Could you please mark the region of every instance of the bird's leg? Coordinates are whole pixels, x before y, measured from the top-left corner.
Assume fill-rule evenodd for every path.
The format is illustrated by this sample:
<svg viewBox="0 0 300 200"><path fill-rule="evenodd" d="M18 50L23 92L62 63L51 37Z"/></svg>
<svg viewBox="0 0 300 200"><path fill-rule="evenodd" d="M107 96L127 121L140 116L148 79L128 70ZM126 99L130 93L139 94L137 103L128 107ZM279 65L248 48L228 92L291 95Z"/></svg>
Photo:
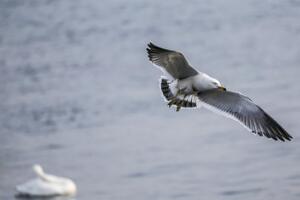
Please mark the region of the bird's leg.
<svg viewBox="0 0 300 200"><path fill-rule="evenodd" d="M175 97L174 95L168 103L168 105L170 108L173 104L174 105L178 107L180 101L177 97L177 95L175 95Z"/></svg>
<svg viewBox="0 0 300 200"><path fill-rule="evenodd" d="M177 100L175 96L168 102L168 106L170 107L175 104L176 100Z"/></svg>
<svg viewBox="0 0 300 200"><path fill-rule="evenodd" d="M181 90L178 90L177 92L171 99L168 103L168 106L171 107L173 105L177 105L175 103L177 99L178 96L181 95L182 91L181 93Z"/></svg>
<svg viewBox="0 0 300 200"><path fill-rule="evenodd" d="M176 107L176 112L180 111L181 107L184 106L186 96L187 96L189 95L185 94L182 100L177 103L179 104L176 104L177 108Z"/></svg>
<svg viewBox="0 0 300 200"><path fill-rule="evenodd" d="M176 111L179 111L181 108L183 104L184 99L186 98L187 94L184 93L184 92L186 88L181 88L183 89L178 89L178 90L174 97L173 96L169 102L168 101L168 106L171 107L173 105L177 106L176 107ZM177 97L181 95L184 95L182 101L180 98L180 101Z"/></svg>
<svg viewBox="0 0 300 200"><path fill-rule="evenodd" d="M176 110L176 112L180 111L181 107L182 106L177 105Z"/></svg>
<svg viewBox="0 0 300 200"><path fill-rule="evenodd" d="M176 109L177 112L180 111L181 107L183 107L185 102L185 100L188 95L189 94L184 94L183 92L184 88L183 90L179 90L177 94L177 97L179 95L183 95L183 97L180 101L176 102L175 106L176 105L177 106Z"/></svg>

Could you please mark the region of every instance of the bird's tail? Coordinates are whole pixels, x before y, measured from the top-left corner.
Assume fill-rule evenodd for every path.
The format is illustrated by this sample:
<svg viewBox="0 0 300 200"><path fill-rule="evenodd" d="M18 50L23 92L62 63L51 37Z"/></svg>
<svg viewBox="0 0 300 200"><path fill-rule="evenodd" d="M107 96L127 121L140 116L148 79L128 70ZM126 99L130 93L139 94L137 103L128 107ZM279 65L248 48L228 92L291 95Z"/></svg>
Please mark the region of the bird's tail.
<svg viewBox="0 0 300 200"><path fill-rule="evenodd" d="M190 98L183 98L179 96L177 97L173 94L177 92L173 90L177 90L173 87L173 89L171 84L165 77L161 77L160 80L160 88L162 92L163 96L164 99L168 102L172 101L173 103L170 105L180 105L180 107L187 108L192 108L197 107L197 103L192 100L194 99Z"/></svg>
<svg viewBox="0 0 300 200"><path fill-rule="evenodd" d="M163 97L166 101L170 101L171 99L175 97L170 87L168 79L164 78L166 77L161 77L160 80L160 87Z"/></svg>

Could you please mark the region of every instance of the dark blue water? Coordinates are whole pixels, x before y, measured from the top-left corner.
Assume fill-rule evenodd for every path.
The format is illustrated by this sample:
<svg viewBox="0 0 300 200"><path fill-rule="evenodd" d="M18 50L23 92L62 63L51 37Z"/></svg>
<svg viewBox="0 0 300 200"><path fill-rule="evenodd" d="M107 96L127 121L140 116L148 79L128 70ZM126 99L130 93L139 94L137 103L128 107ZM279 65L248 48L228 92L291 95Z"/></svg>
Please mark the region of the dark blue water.
<svg viewBox="0 0 300 200"><path fill-rule="evenodd" d="M299 146L300 88L299 83L300 67L300 2L295 0L285 1L236 0L228 1L207 0L203 1L122 1L98 0L76 1L69 0L59 1L31 0L27 1L1 0L0 5L0 194L0 199L14 199L14 186L34 177L30 166L38 162L50 173L72 178L79 185L77 199L111 199L152 200L183 199L187 200L210 199L251 199L296 200L300 198L300 153ZM167 48L183 51L194 67L220 80L228 89L241 92L250 97L276 119L296 139L286 143L276 142L250 134L237 123L202 109L196 110L183 110L178 113L166 106L158 89L158 79L161 73L148 62L145 51L146 45L150 41Z"/></svg>

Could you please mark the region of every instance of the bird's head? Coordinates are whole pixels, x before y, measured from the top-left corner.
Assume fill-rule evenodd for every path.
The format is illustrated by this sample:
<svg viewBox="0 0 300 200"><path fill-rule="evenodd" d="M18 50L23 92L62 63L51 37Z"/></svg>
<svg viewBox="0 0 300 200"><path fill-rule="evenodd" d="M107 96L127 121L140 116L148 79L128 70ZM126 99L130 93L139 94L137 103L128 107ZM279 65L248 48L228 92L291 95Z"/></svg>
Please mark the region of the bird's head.
<svg viewBox="0 0 300 200"><path fill-rule="evenodd" d="M220 90L225 91L226 91L226 89L219 81L215 79L215 80L212 81L213 87L214 87Z"/></svg>
<svg viewBox="0 0 300 200"><path fill-rule="evenodd" d="M34 166L33 164L33 169L36 174L39 175L39 176L44 174L44 172L41 166L37 164L35 164Z"/></svg>

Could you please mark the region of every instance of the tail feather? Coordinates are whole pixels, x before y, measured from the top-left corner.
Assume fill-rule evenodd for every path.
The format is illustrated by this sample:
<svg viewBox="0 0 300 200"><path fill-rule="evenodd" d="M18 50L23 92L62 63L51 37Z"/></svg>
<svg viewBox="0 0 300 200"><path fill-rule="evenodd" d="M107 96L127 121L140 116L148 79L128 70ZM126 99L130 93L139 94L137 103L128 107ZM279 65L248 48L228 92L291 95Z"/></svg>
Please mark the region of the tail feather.
<svg viewBox="0 0 300 200"><path fill-rule="evenodd" d="M160 80L160 86L163 96L166 101L169 101L174 100L174 103L179 104L182 106L180 107L189 108L197 107L197 103L190 100L183 99L175 97L175 96L172 91L169 84L168 79L167 79L163 77ZM175 98L177 99L174 99Z"/></svg>
<svg viewBox="0 0 300 200"><path fill-rule="evenodd" d="M164 97L166 101L170 101L173 97L174 99L174 95L171 90L169 86L168 80L167 79L161 78L160 82L160 86L163 96Z"/></svg>

